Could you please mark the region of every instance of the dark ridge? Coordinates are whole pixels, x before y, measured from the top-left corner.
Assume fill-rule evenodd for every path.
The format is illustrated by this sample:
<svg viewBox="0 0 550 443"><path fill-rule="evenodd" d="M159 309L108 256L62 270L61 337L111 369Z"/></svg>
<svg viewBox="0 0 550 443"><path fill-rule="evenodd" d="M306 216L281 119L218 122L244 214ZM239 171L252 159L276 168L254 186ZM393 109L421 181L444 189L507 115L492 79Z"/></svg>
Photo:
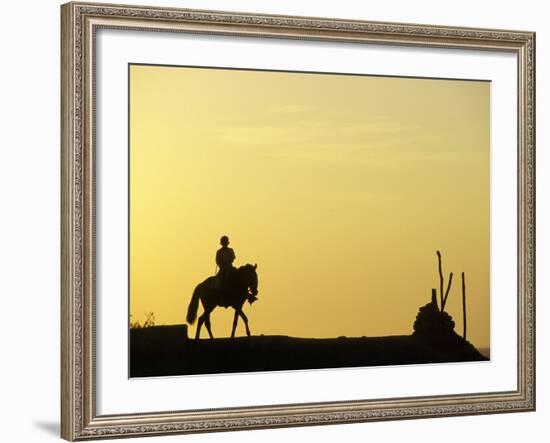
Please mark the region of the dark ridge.
<svg viewBox="0 0 550 443"><path fill-rule="evenodd" d="M187 338L187 325L173 325L130 330L130 377L136 377L184 375L331 368L419 364L476 361L488 361L474 346L452 331L443 338L422 332L416 332L410 336L316 338L297 338L285 336L264 335L247 337L204 339L195 340Z"/></svg>

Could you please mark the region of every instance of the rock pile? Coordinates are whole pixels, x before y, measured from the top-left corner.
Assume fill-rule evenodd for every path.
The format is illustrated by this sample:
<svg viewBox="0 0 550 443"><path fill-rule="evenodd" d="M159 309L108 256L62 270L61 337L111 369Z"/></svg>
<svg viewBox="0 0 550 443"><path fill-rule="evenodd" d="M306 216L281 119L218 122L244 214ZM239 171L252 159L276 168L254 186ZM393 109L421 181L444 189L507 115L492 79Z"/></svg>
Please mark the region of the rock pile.
<svg viewBox="0 0 550 443"><path fill-rule="evenodd" d="M431 341L439 341L451 338L455 338L456 334L454 330L455 324L452 318L448 313L440 311L435 297L432 297L432 301L424 306L420 308L413 326L414 330L414 335L420 336Z"/></svg>

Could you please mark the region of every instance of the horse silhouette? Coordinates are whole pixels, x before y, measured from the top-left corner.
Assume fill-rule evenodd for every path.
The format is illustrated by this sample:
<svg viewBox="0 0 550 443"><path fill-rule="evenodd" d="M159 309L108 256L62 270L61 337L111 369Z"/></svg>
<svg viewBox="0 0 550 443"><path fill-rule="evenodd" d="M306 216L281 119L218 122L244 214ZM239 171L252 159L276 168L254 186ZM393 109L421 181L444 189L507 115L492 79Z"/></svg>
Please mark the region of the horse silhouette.
<svg viewBox="0 0 550 443"><path fill-rule="evenodd" d="M210 316L211 312L218 306L229 307L233 307L235 311L231 335L232 339L234 336L239 316L242 318L245 324L247 336L251 335L248 324L248 320L242 309L244 302L247 301L251 304L257 300L258 289L258 279L256 271L257 265L246 264L235 270L226 278L222 287L218 287L215 283L216 277L209 277L201 283L196 286L189 304L186 318L188 323L192 325L196 318L198 309L199 299L202 303L204 312L198 319L198 323L195 338L198 339L200 335L200 331L203 323L206 325L210 338L214 338L211 329Z"/></svg>

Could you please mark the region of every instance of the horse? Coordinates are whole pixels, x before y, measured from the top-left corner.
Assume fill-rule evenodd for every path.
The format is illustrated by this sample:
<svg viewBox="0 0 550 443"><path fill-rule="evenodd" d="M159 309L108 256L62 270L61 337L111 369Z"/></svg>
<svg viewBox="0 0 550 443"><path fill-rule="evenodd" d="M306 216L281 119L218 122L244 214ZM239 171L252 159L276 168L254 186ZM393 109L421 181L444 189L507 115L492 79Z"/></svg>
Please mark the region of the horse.
<svg viewBox="0 0 550 443"><path fill-rule="evenodd" d="M210 313L218 306L229 307L233 307L235 311L231 335L231 338L234 338L236 328L239 316L242 318L245 324L247 336L251 336L247 317L242 310L243 304L247 301L251 304L257 300L258 288L258 279L256 271L257 265L246 264L235 270L227 277L223 288L216 288L215 276L208 278L196 286L189 304L186 318L188 323L192 325L196 319L198 309L199 299L202 303L204 312L198 319L198 323L195 338L198 339L200 335L200 331L203 323L206 325L210 338L213 338L210 321Z"/></svg>

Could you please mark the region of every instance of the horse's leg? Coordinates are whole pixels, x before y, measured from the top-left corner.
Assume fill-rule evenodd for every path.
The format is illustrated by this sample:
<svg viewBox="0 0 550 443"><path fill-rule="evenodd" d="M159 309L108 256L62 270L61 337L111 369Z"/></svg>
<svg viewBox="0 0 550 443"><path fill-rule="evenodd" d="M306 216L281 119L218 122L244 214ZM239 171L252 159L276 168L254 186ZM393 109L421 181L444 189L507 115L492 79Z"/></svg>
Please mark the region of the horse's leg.
<svg viewBox="0 0 550 443"><path fill-rule="evenodd" d="M205 311L198 319L196 334L195 338L198 339L200 336L200 331L203 324L204 323L205 323L207 316L207 312Z"/></svg>
<svg viewBox="0 0 550 443"><path fill-rule="evenodd" d="M211 330L210 313L213 311L208 311L206 314L205 320L205 324L210 337L212 339L214 338Z"/></svg>
<svg viewBox="0 0 550 443"><path fill-rule="evenodd" d="M196 332L195 339L199 339L200 335L200 331L203 323L204 321L204 312L198 319L197 327Z"/></svg>
<svg viewBox="0 0 550 443"><path fill-rule="evenodd" d="M238 313L242 318L245 324L247 336L251 336L251 333L249 328L248 321L247 317L242 310L241 308L238 312ZM237 310L236 313L237 315Z"/></svg>
<svg viewBox="0 0 550 443"><path fill-rule="evenodd" d="M231 338L234 338L237 324L238 320L238 312L235 308L235 311L233 323L231 335Z"/></svg>

